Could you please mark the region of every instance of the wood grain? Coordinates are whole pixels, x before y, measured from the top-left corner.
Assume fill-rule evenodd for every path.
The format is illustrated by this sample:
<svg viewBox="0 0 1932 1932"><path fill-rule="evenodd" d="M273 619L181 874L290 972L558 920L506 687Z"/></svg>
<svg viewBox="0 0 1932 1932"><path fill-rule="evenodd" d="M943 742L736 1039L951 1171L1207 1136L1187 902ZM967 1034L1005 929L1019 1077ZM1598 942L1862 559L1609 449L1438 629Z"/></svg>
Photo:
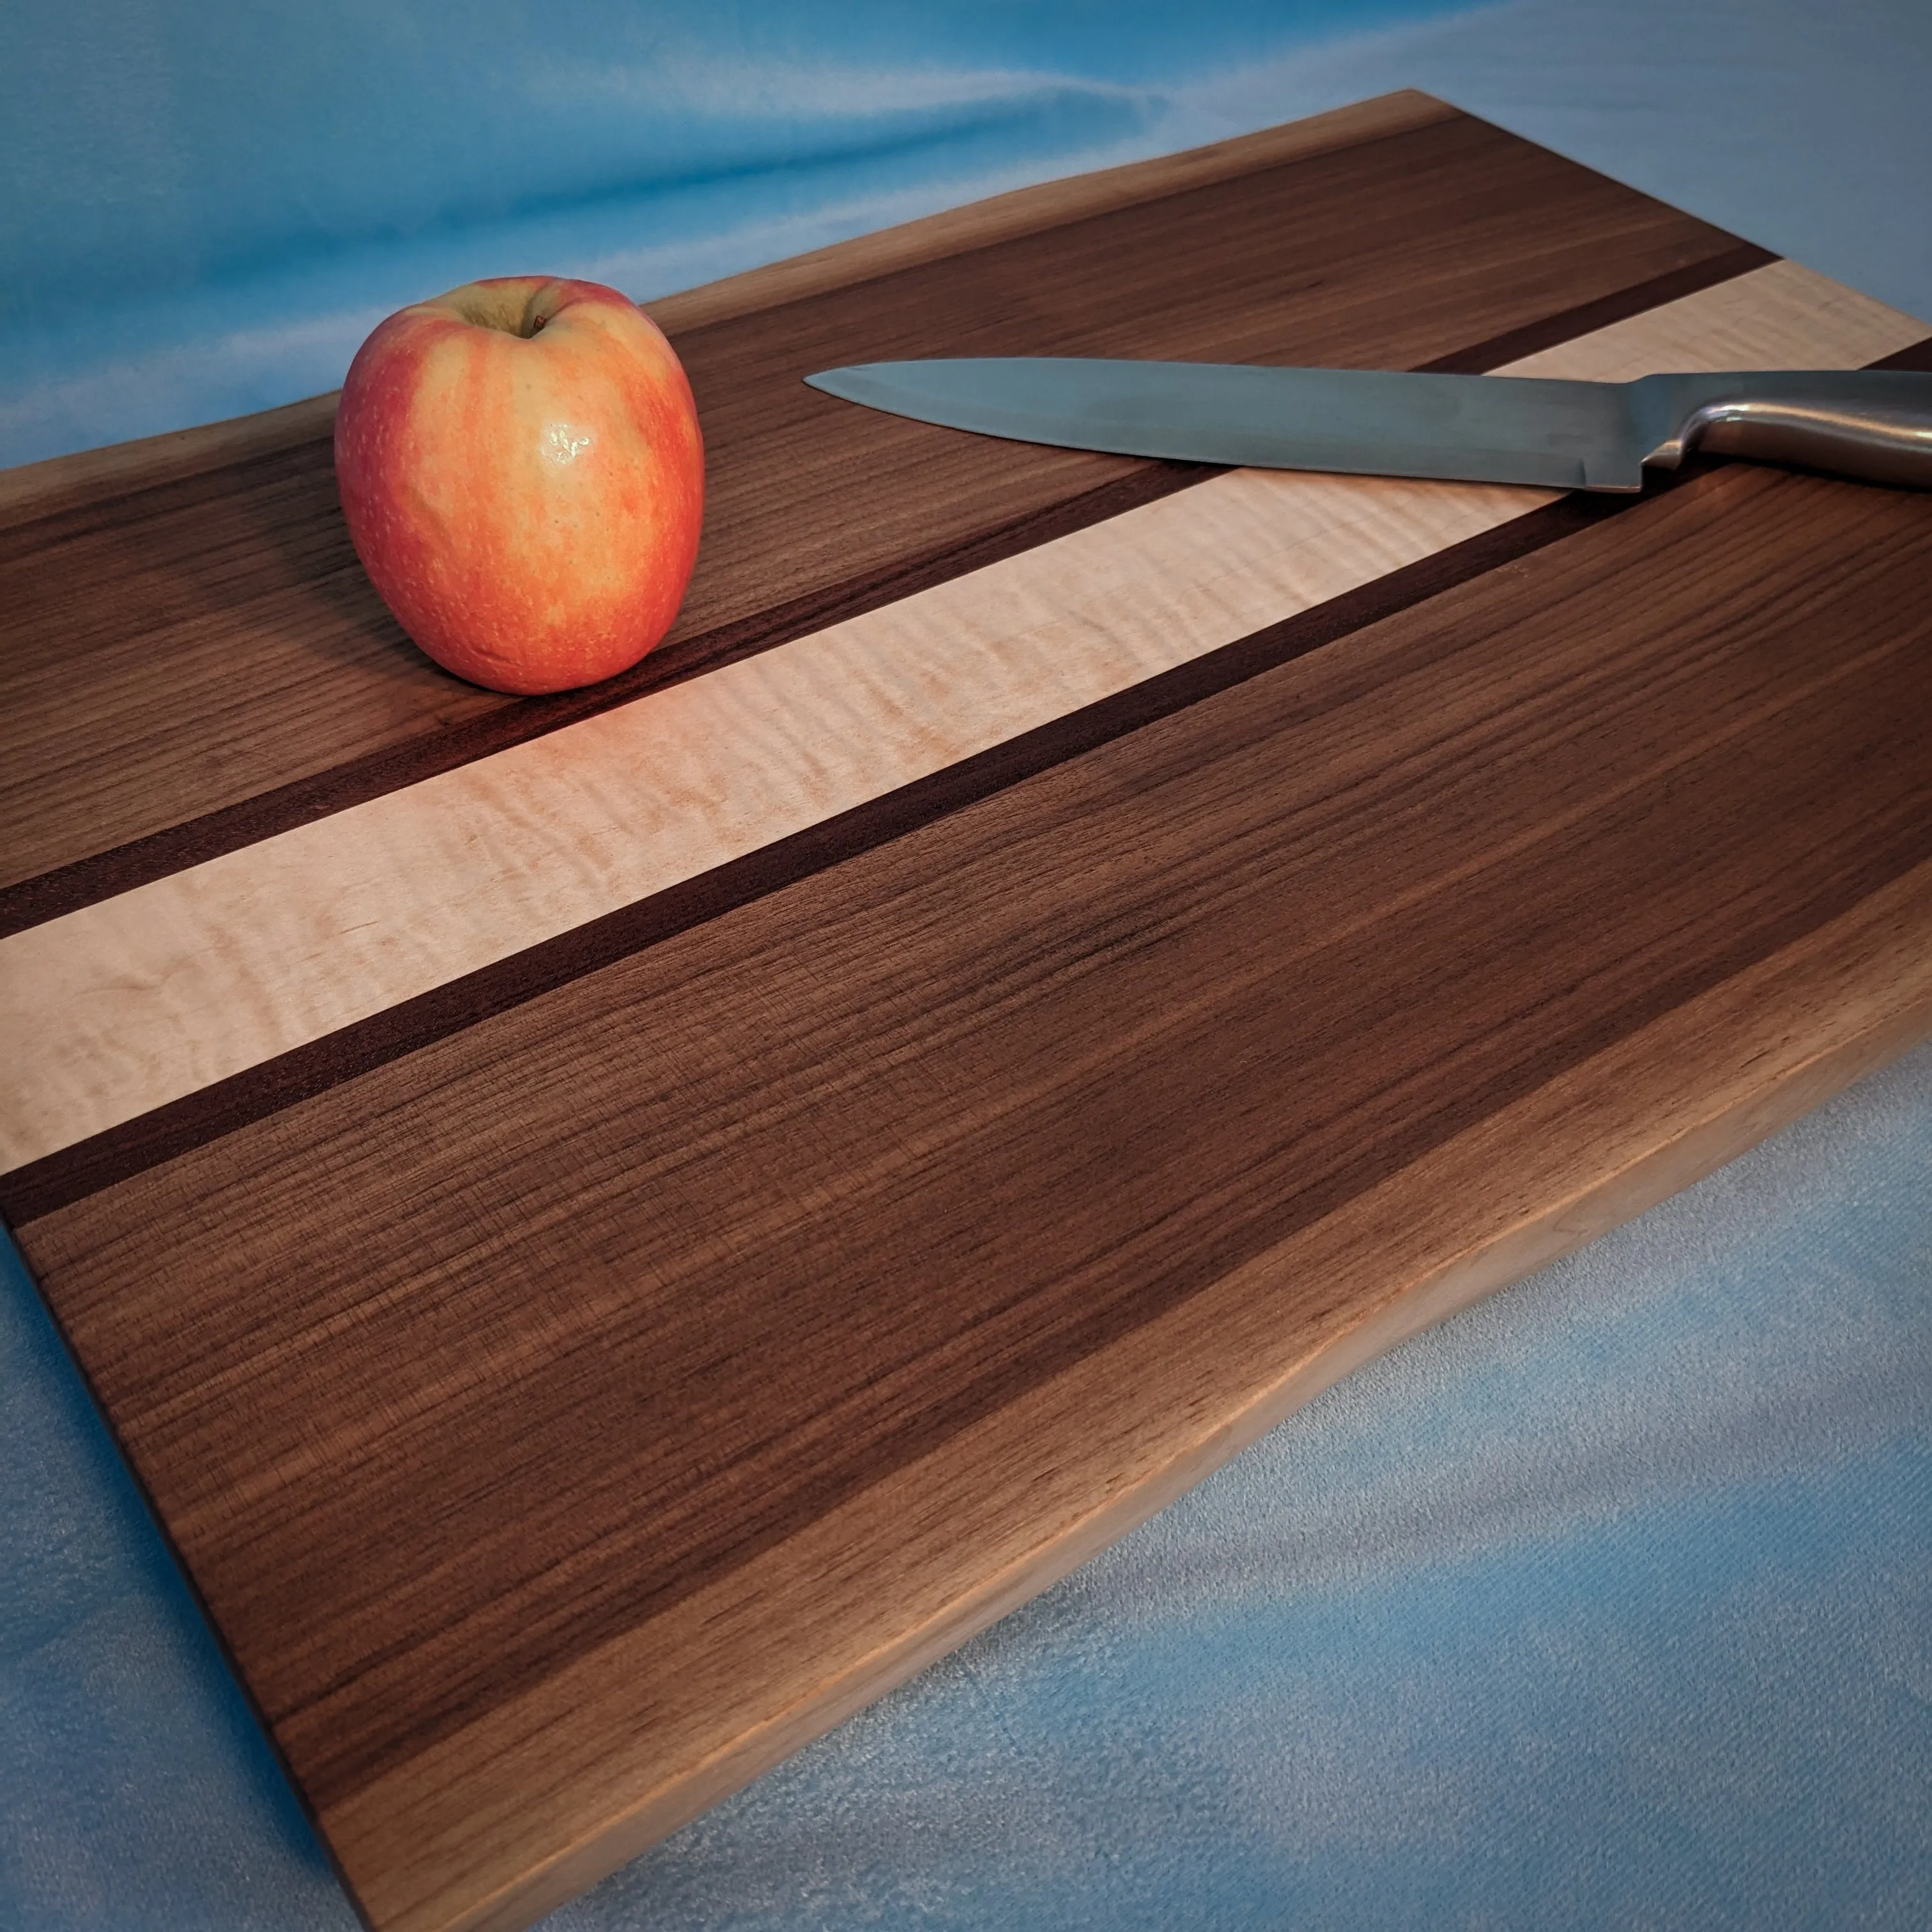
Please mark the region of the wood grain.
<svg viewBox="0 0 1932 1932"><path fill-rule="evenodd" d="M10 754L41 758L0 976L40 1000L11 1022L21 1092L98 1094L134 1070L108 1126L0 1183L28 1261L364 1912L383 1932L520 1926L1120 1533L1356 1360L1648 1204L1932 1028L1932 496L1713 464L1623 502L1192 471L986 449L851 411L819 418L801 368L942 346L1518 367L1610 377L1669 361L1822 365L1912 354L1916 324L1467 119L1414 100L1133 177L1052 190L694 300L685 344L721 455L706 578L669 670L559 712L437 686L361 608L301 417L62 474L9 530L8 581L42 601L10 636ZM651 758L670 716L694 720L681 778ZM754 692L767 757L726 769Z"/></svg>
<svg viewBox="0 0 1932 1932"><path fill-rule="evenodd" d="M18 1043L0 1121L0 1173L25 1166L843 812L1533 510L1551 493L1243 471L1223 476L831 628L0 940L0 1035ZM1921 325L1795 265L1780 262L1549 350L1515 366L1520 373L1618 380L1658 368L1856 364L1917 337Z"/></svg>
<svg viewBox="0 0 1932 1932"><path fill-rule="evenodd" d="M0 1119L0 1171L21 1166L815 824L1547 502L1546 492L1238 472L856 619L0 940L0 1035L17 1044Z"/></svg>
<svg viewBox="0 0 1932 1932"><path fill-rule="evenodd" d="M0 1209L17 1223L33 1219L394 1058L942 817L1021 780L1451 586L1516 560L1624 507L1628 502L1574 494L1345 593L868 802L453 980L0 1176ZM1678 488L1690 477L1682 471L1663 488Z"/></svg>
<svg viewBox="0 0 1932 1932"><path fill-rule="evenodd" d="M923 1624L967 1574L995 1575L1043 1534L1029 1510L986 1516L947 1448L1321 1228L1510 1109L1562 1099L1605 1055L1877 903L1932 859L1928 500L1738 467L1720 472L879 848L27 1226L26 1248L339 1856L386 1924L485 1911L470 1870L390 1854L400 1792L476 1824L524 1798L510 1756L440 1746L620 1642L594 1731L695 1768L740 1738L754 1702L810 1705L828 1666L808 1633ZM949 1551L934 1600L851 1566L785 1570L781 1552L914 1468L929 1488L911 1516ZM1299 1360L1366 1312L1317 1272L1249 1311ZM1143 1363L1101 1450L1204 1412L1158 1363ZM1810 1037L1814 986L1803 974L1750 1036ZM1557 1211L1511 1171L1484 1198L1508 1227ZM645 1799L592 1750L572 1792L602 1791L613 1819ZM1466 1212L1422 1183L1400 1220L1418 1233ZM1084 1439L1035 1432L1028 1469L1058 1471ZM1918 994L1887 986L1880 1000L1918 1023ZM711 1594L757 1569L729 1618ZM1244 1345L1220 1356L1222 1376L1252 1372ZM1652 1064L1651 1096L1682 1072Z"/></svg>
<svg viewBox="0 0 1932 1932"><path fill-rule="evenodd" d="M1058 225L878 273L860 256L859 281L676 332L706 424L710 472L704 548L685 611L668 642L628 682L563 702L507 700L448 679L407 646L355 563L337 508L327 442L278 441L226 466L86 500L16 526L0 562L0 700L18 730L0 785L0 886L14 886L152 839L159 847L80 881L94 898L477 755L478 730L524 736L677 675L902 595L909 575L1010 531L1024 544L1040 518L1088 500L1094 519L1126 506L1110 484L1158 491L1188 476L1123 458L986 444L853 409L801 386L802 374L838 362L920 353L1136 352L1220 359L1413 365L1683 272L1746 266L1734 238L1464 116L1450 116L1118 206L1105 194L1083 214L1076 194ZM29 918L81 903L58 888L22 902Z"/></svg>

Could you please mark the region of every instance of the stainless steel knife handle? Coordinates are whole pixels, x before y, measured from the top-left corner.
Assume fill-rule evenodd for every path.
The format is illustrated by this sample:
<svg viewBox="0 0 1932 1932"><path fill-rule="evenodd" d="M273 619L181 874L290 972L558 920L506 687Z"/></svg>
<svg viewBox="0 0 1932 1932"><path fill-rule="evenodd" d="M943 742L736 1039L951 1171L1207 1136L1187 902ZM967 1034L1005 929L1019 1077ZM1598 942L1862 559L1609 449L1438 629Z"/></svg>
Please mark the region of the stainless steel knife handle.
<svg viewBox="0 0 1932 1932"><path fill-rule="evenodd" d="M1630 386L1638 421L1654 441L1643 462L1675 470L1690 451L1806 466L1859 479L1911 487L1932 488L1932 374L1904 371L1778 371L1651 376Z"/></svg>

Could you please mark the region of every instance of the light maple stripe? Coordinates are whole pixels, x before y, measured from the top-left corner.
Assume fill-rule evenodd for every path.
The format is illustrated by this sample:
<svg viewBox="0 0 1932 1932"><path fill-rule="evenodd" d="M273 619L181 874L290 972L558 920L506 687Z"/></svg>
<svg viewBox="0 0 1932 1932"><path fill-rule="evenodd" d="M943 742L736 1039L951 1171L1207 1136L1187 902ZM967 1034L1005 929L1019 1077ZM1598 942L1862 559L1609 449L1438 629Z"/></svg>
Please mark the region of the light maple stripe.
<svg viewBox="0 0 1932 1932"><path fill-rule="evenodd" d="M1503 365L1498 374L1609 381L1634 380L1651 373L1696 370L1845 368L1861 366L1925 339L1929 325L1795 262L1780 260L1600 331Z"/></svg>
<svg viewBox="0 0 1932 1932"><path fill-rule="evenodd" d="M1234 472L719 670L0 940L0 1029L11 1070L0 1117L0 1171L9 1171L832 816L1528 512L1551 492L1246 470ZM1924 326L1792 264L1778 263L1512 364L1512 372L1619 380L1660 368L1855 366L1922 338Z"/></svg>

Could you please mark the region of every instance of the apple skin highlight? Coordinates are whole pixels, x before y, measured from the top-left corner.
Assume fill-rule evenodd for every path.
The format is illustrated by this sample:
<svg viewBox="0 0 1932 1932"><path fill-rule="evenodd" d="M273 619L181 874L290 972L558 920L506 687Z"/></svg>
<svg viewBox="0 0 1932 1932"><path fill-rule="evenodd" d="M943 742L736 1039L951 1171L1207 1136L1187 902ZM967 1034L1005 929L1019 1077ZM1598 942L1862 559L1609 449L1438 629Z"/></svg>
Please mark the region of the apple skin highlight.
<svg viewBox="0 0 1932 1932"><path fill-rule="evenodd" d="M579 687L628 668L664 634L677 613L695 560L703 514L704 453L695 408L682 364L657 326L627 297L595 283L516 277L476 282L401 310L381 322L356 353L343 389L334 438L338 486L354 548L377 590L412 641L455 675L500 692L530 695Z"/></svg>

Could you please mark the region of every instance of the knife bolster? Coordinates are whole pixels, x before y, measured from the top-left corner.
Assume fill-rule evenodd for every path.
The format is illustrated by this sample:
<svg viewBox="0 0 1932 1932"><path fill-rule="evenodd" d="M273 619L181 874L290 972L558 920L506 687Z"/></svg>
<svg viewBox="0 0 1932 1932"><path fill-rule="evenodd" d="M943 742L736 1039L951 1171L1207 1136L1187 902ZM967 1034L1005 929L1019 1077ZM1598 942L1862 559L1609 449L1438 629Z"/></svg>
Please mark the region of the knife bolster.
<svg viewBox="0 0 1932 1932"><path fill-rule="evenodd" d="M1723 377L1724 391L1712 394L1711 379L1660 378L1676 418L1672 428L1644 459L1646 464L1675 470L1689 452L1805 466L1864 481L1907 487L1932 488L1932 376L1908 372L1782 372Z"/></svg>

